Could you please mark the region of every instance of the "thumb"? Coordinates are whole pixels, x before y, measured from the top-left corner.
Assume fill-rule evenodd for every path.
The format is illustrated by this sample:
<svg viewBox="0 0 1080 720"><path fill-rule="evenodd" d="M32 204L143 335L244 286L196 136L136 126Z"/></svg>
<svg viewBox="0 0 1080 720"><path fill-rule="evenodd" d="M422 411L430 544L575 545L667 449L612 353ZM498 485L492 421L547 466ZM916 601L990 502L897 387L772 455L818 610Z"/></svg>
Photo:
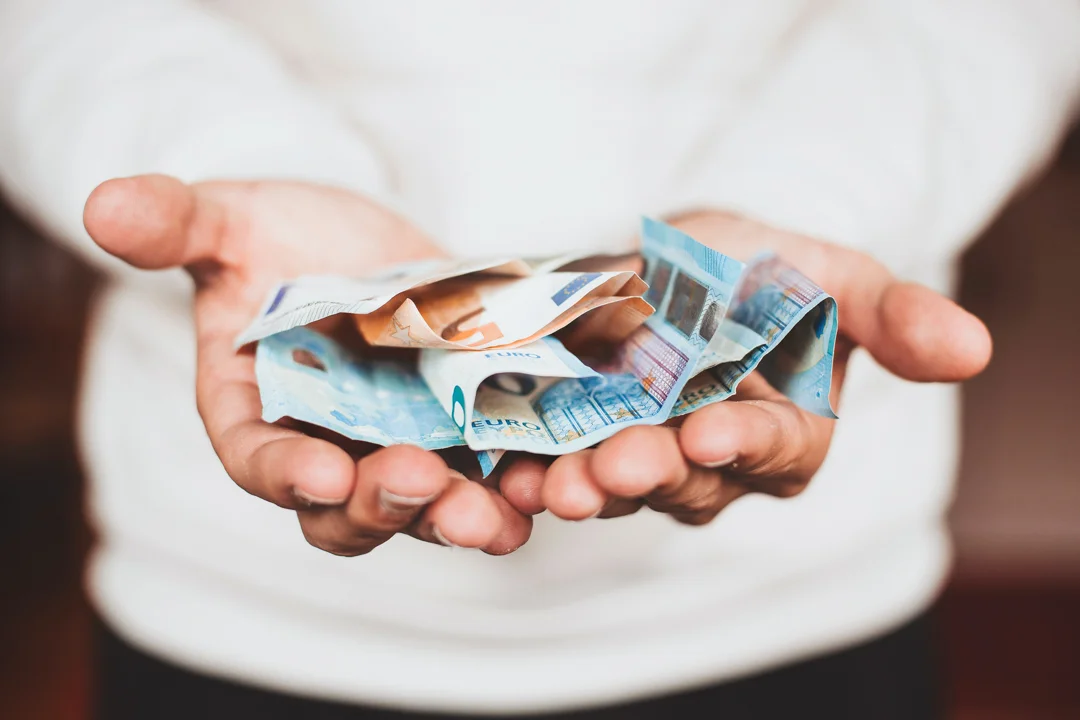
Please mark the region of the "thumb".
<svg viewBox="0 0 1080 720"><path fill-rule="evenodd" d="M757 223L717 213L704 213L685 217L676 224L685 231L719 239L716 247L734 246L742 250L737 254L745 256L755 249L771 248L817 282L837 300L841 333L847 338L864 347L889 371L908 380L927 382L953 382L967 379L981 372L990 360L992 345L989 333L981 321L948 299L924 286L897 281L886 267L865 253L787 232L770 229Z"/></svg>
<svg viewBox="0 0 1080 720"><path fill-rule="evenodd" d="M947 298L924 286L912 283L893 282L881 293L873 329L863 343L876 360L896 375L911 380L925 382L954 382L968 379L980 373L989 362L992 352L992 342L989 332L982 322ZM848 312L861 312L857 307Z"/></svg>
<svg viewBox="0 0 1080 720"><path fill-rule="evenodd" d="M828 281L825 286L837 300L841 332L857 344L865 347L880 364L891 372L905 379L923 382L954 382L968 379L980 373L990 361L992 343L988 330L982 322L949 299L923 285L898 281L883 265L867 255L853 250L825 245L823 271Z"/></svg>
<svg viewBox="0 0 1080 720"><path fill-rule="evenodd" d="M164 175L141 175L109 180L96 187L85 203L83 218L85 228L95 242L106 251L136 267L154 269L198 265L213 261L217 256L225 222L225 213L220 205L196 193L192 187L175 178Z"/></svg>

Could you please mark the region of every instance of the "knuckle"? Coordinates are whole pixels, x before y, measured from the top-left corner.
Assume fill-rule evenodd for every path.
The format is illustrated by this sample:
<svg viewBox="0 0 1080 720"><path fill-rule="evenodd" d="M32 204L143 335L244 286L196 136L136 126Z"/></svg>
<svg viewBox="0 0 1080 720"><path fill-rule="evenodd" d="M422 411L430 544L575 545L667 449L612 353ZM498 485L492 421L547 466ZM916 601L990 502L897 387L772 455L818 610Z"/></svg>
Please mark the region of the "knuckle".
<svg viewBox="0 0 1080 720"><path fill-rule="evenodd" d="M711 523L719 514L719 510L712 510L704 512L673 513L672 517L681 524L692 526L701 526Z"/></svg>
<svg viewBox="0 0 1080 720"><path fill-rule="evenodd" d="M483 553L491 556L498 557L509 555L516 551L521 546L505 546L493 545L480 548Z"/></svg>
<svg viewBox="0 0 1080 720"><path fill-rule="evenodd" d="M601 519L611 519L631 515L636 513L642 508L646 506L645 501L639 498L626 499L619 498L608 502L597 517Z"/></svg>
<svg viewBox="0 0 1080 720"><path fill-rule="evenodd" d="M711 477L700 479L696 482L691 482L674 493L659 495L651 499L650 504L653 508L675 514L695 515L703 513L717 513L721 502L720 483Z"/></svg>
<svg viewBox="0 0 1080 720"><path fill-rule="evenodd" d="M373 548L371 547L355 547L344 545L332 545L319 548L330 554L341 557L355 557L368 554Z"/></svg>
<svg viewBox="0 0 1080 720"><path fill-rule="evenodd" d="M745 464L740 463L739 472L752 472L770 475L783 475L791 473L801 464L808 449L809 425L801 413L793 407L779 406L777 401L746 401L757 407L764 416L762 431L768 435L768 440L761 449L760 455L753 461Z"/></svg>
<svg viewBox="0 0 1080 720"><path fill-rule="evenodd" d="M331 544L314 528L309 525L305 520L303 516L298 514L300 518L300 524L302 535L308 544L319 549L329 551Z"/></svg>
<svg viewBox="0 0 1080 720"><path fill-rule="evenodd" d="M812 442L813 434L809 421L801 412L796 411L785 414L781 422L782 428L780 435L782 446L774 451L774 461L776 465L774 472L782 476L795 476L799 475L799 469L806 466L810 455L814 453L815 449ZM806 485L803 481L799 491Z"/></svg>
<svg viewBox="0 0 1080 720"><path fill-rule="evenodd" d="M369 546L373 547L388 541L395 533L395 531L364 531L356 534L351 539Z"/></svg>
<svg viewBox="0 0 1080 720"><path fill-rule="evenodd" d="M708 488L680 499L679 506L686 512L694 514L710 512L714 511L719 500L718 493L712 488Z"/></svg>
<svg viewBox="0 0 1080 720"><path fill-rule="evenodd" d="M807 480L787 478L779 478L775 482L771 483L767 491L771 495L785 499L793 498L801 494L807 487L809 483Z"/></svg>
<svg viewBox="0 0 1080 720"><path fill-rule="evenodd" d="M346 556L350 549L344 546L332 538L327 538L313 532L305 530L303 533L305 539L311 546L323 551L333 554Z"/></svg>
<svg viewBox="0 0 1080 720"><path fill-rule="evenodd" d="M377 546L387 541L397 532L396 528L392 529L388 529L373 527L369 524L364 526L355 526L342 533L340 543L352 545L361 545L369 548Z"/></svg>
<svg viewBox="0 0 1080 720"><path fill-rule="evenodd" d="M305 520L304 516L300 515L300 524L302 533L306 541L313 547L333 555L344 557L353 557L366 554L376 547L381 542L365 533L361 533L348 537L342 537L337 534L324 532Z"/></svg>
<svg viewBox="0 0 1080 720"><path fill-rule="evenodd" d="M423 508L399 509L388 507L381 503L372 511L362 508L350 503L345 510L345 517L355 537L373 539L377 535L388 535L409 523Z"/></svg>
<svg viewBox="0 0 1080 720"><path fill-rule="evenodd" d="M482 552L494 556L503 556L508 555L516 551L526 544L530 536L531 532L520 538L512 538L494 541L486 545L481 548Z"/></svg>

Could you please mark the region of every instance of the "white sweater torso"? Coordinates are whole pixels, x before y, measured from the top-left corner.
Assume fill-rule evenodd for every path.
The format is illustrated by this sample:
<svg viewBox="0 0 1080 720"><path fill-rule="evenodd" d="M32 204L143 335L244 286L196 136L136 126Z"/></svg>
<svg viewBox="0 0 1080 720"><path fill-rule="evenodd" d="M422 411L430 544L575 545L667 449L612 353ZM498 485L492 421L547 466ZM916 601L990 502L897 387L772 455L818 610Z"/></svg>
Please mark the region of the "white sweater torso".
<svg viewBox="0 0 1080 720"><path fill-rule="evenodd" d="M5 117L8 140L0 159L5 188L57 233L93 255L72 213L93 184L112 175L161 170L187 178L292 176L342 184L390 202L457 254L547 253L587 246L616 249L632 242L637 215L708 204L740 210L871 250L902 274L947 292L955 252L1051 145L1066 115L1058 89L1074 79L1072 65L1034 90L1030 86L1058 57L1018 72L1017 86L1042 103L994 126L1003 146L990 159L949 132L964 112L941 107L923 75L929 59L918 21L869 4L757 3L639 0L632 2L240 2L143 4L113 0L109 41L81 40L94 96L73 87L65 116L53 120L51 145L27 149L18 144L50 106L32 87L60 86L72 71L59 59L28 87L13 68L63 29L22 2L25 54L0 55L0 77L23 109ZM85 370L81 441L92 482L91 511L102 536L88 578L97 609L129 639L178 663L264 686L338 699L445 710L514 711L617 701L735 677L869 637L926 608L945 574L948 554L943 522L954 467L957 420L953 388L904 384L858 353L852 363L831 455L805 494L790 500L748 496L705 528L687 528L646 510L623 520L568 523L541 516L525 548L503 559L396 538L367 557L343 560L306 546L294 515L244 494L223 473L195 411L193 337L186 282L175 272L148 276L121 270L98 306ZM941 139L958 142L955 152L937 154Z"/></svg>

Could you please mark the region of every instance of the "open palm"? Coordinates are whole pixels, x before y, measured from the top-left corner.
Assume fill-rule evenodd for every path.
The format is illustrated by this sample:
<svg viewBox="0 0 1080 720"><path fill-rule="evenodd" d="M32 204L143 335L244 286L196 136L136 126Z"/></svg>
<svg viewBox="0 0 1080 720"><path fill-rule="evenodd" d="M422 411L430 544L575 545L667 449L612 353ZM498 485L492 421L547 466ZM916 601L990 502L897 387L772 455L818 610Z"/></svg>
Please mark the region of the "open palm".
<svg viewBox="0 0 1080 720"><path fill-rule="evenodd" d="M102 248L137 267L151 269L185 266L194 280L197 341L197 404L208 434L228 474L247 492L297 512L305 535L312 544L338 554L353 555L367 552L401 531L428 541L483 549L498 554L514 550L528 539L532 520L512 509L502 497L450 470L438 455L406 445L372 451L358 460L336 444L262 421L252 352L236 352L232 341L257 311L268 290L280 280L307 273L370 274L389 264L437 256L440 249L408 222L371 201L347 191L299 182L214 182L188 185L168 176L148 175L107 181L97 188L87 201L84 216L87 231Z"/></svg>
<svg viewBox="0 0 1080 720"><path fill-rule="evenodd" d="M553 460L527 456L503 463L500 485L503 496L524 514L548 510L565 520L622 516L647 506L689 524L707 524L736 499L753 492L789 497L803 491L824 462L836 422L798 408L755 371L746 378L733 399L696 410L673 426L636 426L625 429L597 447ZM990 359L992 341L983 323L947 298L923 286L900 281L870 255L724 213L703 211L672 222L703 244L744 260L763 250L773 250L837 298L839 327L832 383L832 404L838 407L847 362L855 346L863 346L883 367L899 377L918 382L959 382L980 373Z"/></svg>

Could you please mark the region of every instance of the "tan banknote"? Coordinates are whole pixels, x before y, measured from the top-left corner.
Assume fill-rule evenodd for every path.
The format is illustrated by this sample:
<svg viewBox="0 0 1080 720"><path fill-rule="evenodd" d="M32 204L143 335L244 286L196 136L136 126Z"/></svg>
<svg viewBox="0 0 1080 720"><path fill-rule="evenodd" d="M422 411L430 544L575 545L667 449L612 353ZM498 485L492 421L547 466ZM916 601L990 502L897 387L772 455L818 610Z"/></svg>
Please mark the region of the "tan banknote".
<svg viewBox="0 0 1080 720"><path fill-rule="evenodd" d="M589 312L589 322L576 332L587 332L597 340L616 343L626 337L652 313L652 308L642 297L648 286L632 271L612 272L551 272L524 277L474 276L449 280L403 293L372 313L355 316L355 322L368 343L381 346L456 350L469 349L473 350L516 347L557 331Z"/></svg>
<svg viewBox="0 0 1080 720"><path fill-rule="evenodd" d="M279 284L268 295L260 312L235 340L237 347L295 327L306 325L337 314L367 314L375 311L409 291L422 292L421 288L458 278L468 277L470 281L486 278L523 277L548 273L591 256L582 251L541 258L435 259L399 264L374 275L362 278L328 275L299 277Z"/></svg>

